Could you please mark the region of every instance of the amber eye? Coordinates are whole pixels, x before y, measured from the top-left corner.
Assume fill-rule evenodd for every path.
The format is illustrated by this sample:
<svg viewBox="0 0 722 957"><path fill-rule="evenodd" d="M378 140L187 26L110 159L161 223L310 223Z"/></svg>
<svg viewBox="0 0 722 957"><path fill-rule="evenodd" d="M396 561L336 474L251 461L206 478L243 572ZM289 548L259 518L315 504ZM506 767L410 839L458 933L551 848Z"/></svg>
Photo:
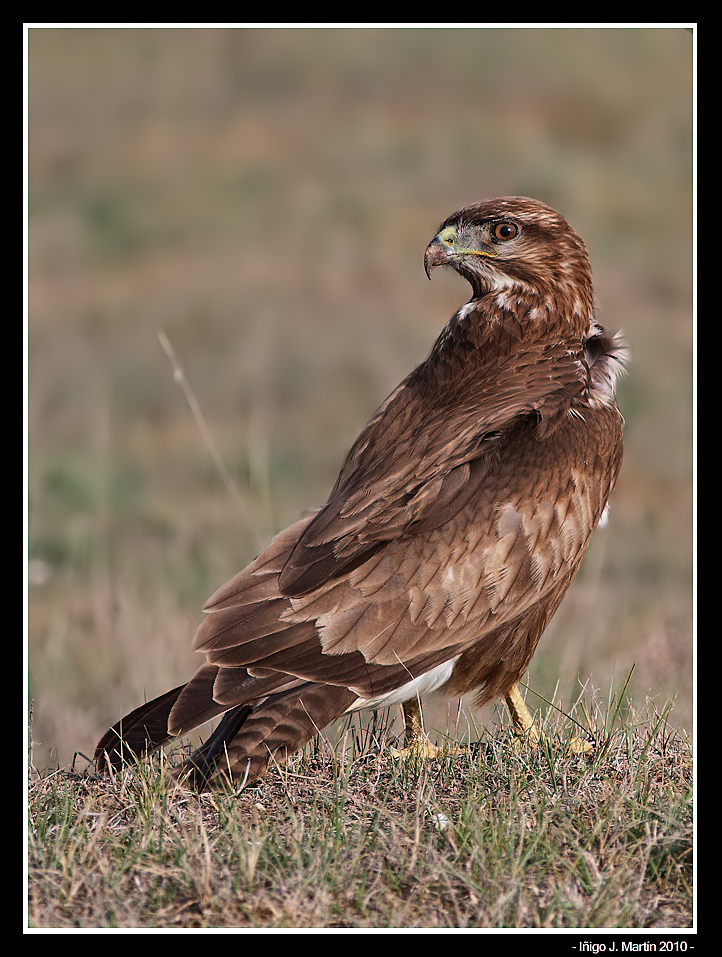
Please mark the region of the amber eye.
<svg viewBox="0 0 722 957"><path fill-rule="evenodd" d="M493 225L492 230L492 235L495 240L500 241L507 241L515 238L519 232L519 228L514 222L502 221Z"/></svg>

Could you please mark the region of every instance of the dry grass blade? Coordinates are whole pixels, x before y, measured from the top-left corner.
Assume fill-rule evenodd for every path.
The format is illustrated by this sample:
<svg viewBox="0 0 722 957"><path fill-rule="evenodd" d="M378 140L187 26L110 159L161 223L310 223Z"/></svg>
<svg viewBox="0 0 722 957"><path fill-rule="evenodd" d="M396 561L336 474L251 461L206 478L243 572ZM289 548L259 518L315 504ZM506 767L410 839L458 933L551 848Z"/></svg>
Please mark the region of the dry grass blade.
<svg viewBox="0 0 722 957"><path fill-rule="evenodd" d="M197 426L211 455L221 477L228 491L239 505L242 514L249 530L256 538L259 544L264 544L258 533L258 529L251 518L244 500L220 453L211 433L201 409L178 357L164 330L157 330L157 337L172 365L174 380L181 388L190 408Z"/></svg>

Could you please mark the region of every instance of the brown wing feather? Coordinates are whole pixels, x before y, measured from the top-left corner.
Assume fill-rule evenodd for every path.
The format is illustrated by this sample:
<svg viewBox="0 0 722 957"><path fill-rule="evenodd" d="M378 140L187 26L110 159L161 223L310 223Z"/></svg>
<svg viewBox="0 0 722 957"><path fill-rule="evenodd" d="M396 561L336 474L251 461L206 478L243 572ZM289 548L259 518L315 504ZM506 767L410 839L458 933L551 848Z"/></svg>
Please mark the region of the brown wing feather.
<svg viewBox="0 0 722 957"><path fill-rule="evenodd" d="M528 615L571 581L606 503L619 463L600 474L585 449L597 449L606 430L619 435L618 414L607 409L588 414L585 421L565 415L553 432L540 439L530 419L499 441L494 469L483 459L470 463L461 506L451 520L387 544L353 571L295 599L279 595L278 578L303 522L281 534L261 556L214 597L194 643L218 669L213 698L228 707L269 694L293 677L300 682L321 682L349 688L365 699L401 684L473 646L480 647L490 635ZM174 710L173 728L183 720L182 701ZM496 658L496 643L488 642L489 656Z"/></svg>
<svg viewBox="0 0 722 957"><path fill-rule="evenodd" d="M348 456L327 504L311 520L299 536L283 569L279 582L282 593L294 596L305 595L332 578L348 572L370 558L379 546L411 532L433 528L449 520L464 504L464 487L470 480L469 462L494 461L497 438L521 420L533 414L539 432L581 391L585 373L580 347L576 352L563 342L537 343L509 354L507 329L496 327L468 354L466 366L445 370L449 343L443 338L428 360L397 389L366 426Z"/></svg>

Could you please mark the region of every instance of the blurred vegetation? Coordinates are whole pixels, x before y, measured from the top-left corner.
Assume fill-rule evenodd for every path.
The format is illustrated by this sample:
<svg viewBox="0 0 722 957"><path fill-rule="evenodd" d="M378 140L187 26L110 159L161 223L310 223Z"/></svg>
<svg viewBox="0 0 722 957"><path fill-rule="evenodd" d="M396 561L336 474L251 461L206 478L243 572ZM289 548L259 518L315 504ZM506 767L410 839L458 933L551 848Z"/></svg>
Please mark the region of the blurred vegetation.
<svg viewBox="0 0 722 957"><path fill-rule="evenodd" d="M467 287L451 273L426 282L421 262L424 247L446 215L467 202L502 193L534 195L561 210L586 240L594 264L601 322L628 334L634 361L619 393L627 424L625 462L608 529L598 534L581 573L539 648L528 683L539 694L575 700L581 680L603 689L636 666L630 691L663 702L677 696L671 722L692 728L692 269L692 54L690 34L682 29L33 29L29 33L29 231L28 344L29 542L28 653L36 765L66 763L126 710L186 678L198 661L189 648L201 605L276 530L325 498L351 440L389 391L425 355L446 320L466 298ZM158 341L162 330L174 349L237 491L227 489Z"/></svg>

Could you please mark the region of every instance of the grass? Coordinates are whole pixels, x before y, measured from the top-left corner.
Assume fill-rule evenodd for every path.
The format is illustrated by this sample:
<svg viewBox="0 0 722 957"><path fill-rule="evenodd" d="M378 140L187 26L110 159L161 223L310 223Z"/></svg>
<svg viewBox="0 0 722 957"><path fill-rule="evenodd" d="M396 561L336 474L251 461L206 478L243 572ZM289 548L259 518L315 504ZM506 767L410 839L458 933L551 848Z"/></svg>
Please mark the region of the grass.
<svg viewBox="0 0 722 957"><path fill-rule="evenodd" d="M199 795L171 785L156 760L108 778L97 778L92 767L31 774L29 810L29 926L39 928L688 928L692 926L692 822L690 742L653 709L642 717L625 708L624 721L618 720L619 700L589 704L597 748L592 756L573 755L568 747L572 724L561 714L546 723L547 744L536 750L517 747L505 733L454 749L432 761L392 758L388 718L381 714L364 727L357 723L340 730L338 741L317 740L282 767L273 767L262 784L237 794L229 790Z"/></svg>

